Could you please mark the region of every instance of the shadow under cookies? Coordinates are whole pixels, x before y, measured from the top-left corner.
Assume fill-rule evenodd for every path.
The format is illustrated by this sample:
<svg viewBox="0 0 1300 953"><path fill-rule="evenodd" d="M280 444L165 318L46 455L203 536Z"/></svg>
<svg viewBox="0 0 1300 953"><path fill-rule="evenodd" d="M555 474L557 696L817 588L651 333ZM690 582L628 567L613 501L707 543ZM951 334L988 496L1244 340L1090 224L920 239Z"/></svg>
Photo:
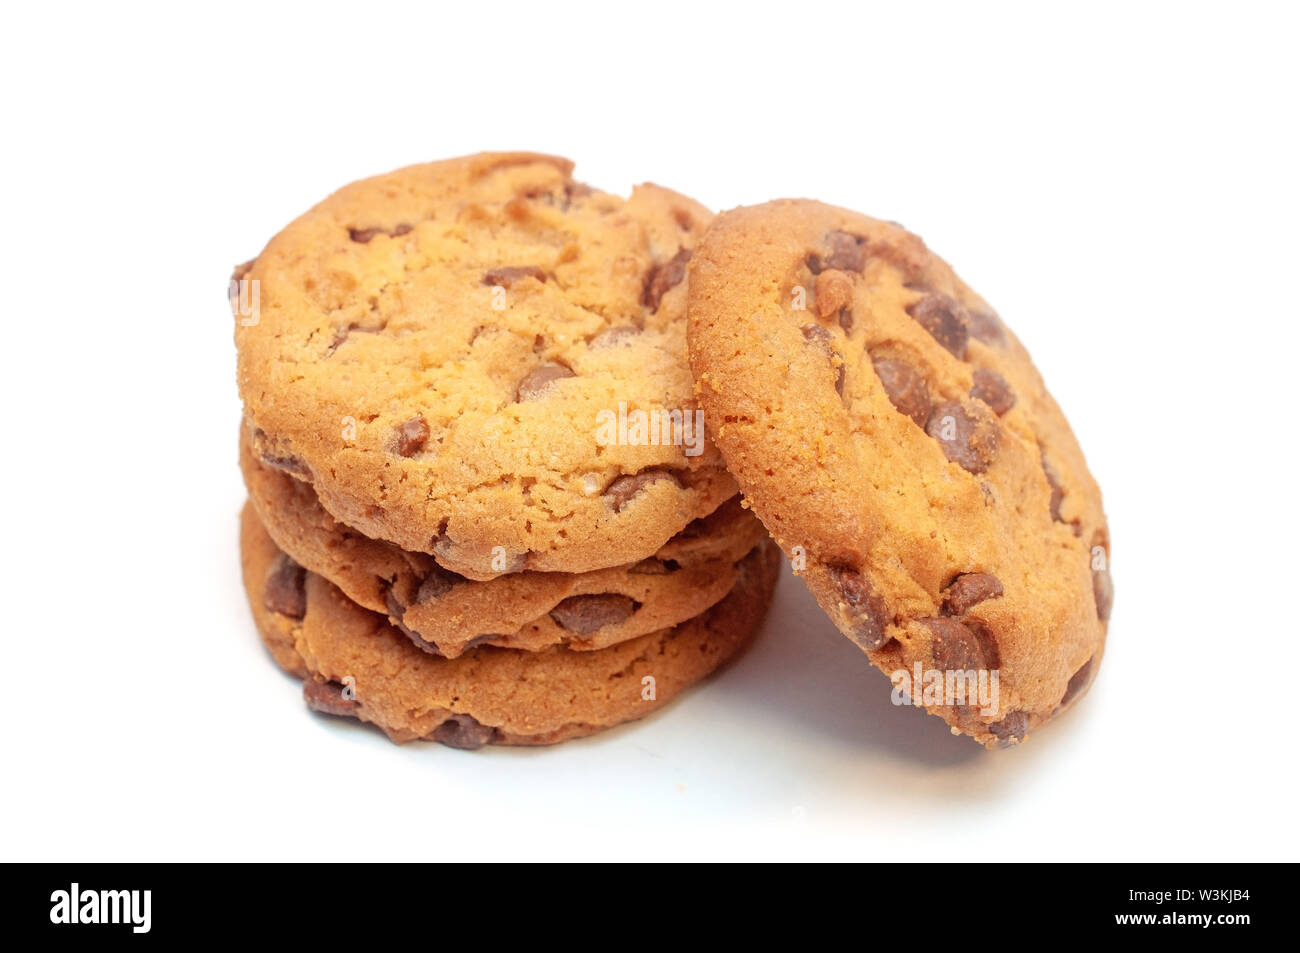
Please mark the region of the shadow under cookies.
<svg viewBox="0 0 1300 953"><path fill-rule="evenodd" d="M892 704L890 680L873 666L864 653L838 631L786 563L768 619L751 649L705 690L722 694L718 704L737 708L737 720L765 740L769 759L786 758L792 775L801 775L809 787L850 783L869 800L874 790L886 798L902 795L930 802L969 802L995 798L1011 786L1028 782L1069 740L1080 719L1075 712L1033 734L1022 747L989 751L966 736L953 735L945 722L921 708Z"/></svg>

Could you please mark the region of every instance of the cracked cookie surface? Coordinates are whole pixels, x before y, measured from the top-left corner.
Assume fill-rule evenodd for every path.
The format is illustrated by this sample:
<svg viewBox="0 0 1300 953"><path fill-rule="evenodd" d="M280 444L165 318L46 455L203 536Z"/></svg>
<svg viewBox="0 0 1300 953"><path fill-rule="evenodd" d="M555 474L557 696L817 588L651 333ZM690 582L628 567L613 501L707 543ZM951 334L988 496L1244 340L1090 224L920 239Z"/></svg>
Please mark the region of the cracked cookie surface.
<svg viewBox="0 0 1300 953"><path fill-rule="evenodd" d="M734 586L738 563L768 535L761 523L734 497L708 516L696 519L648 559L628 565L576 574L524 571L485 581L471 580L443 568L429 555L404 551L390 543L369 538L333 519L318 502L311 486L256 460L244 429L239 458L250 500L270 538L297 564L327 579L361 607L385 614L423 650L452 659L478 644L534 651L558 644L582 651L598 649L691 619L723 598Z"/></svg>
<svg viewBox="0 0 1300 953"><path fill-rule="evenodd" d="M997 670L1000 696L996 714L942 702L924 707L987 746L1015 744L1087 691L1100 663L1112 601L1109 538L1100 493L1068 424L1021 345L992 309L916 237L898 226L811 201L787 200L722 213L697 248L689 265L690 356L709 429L750 503L786 553L807 560L803 578L827 614L884 672Z"/></svg>
<svg viewBox="0 0 1300 953"><path fill-rule="evenodd" d="M573 652L557 647L532 653L482 646L456 659L436 658L420 650L382 616L359 607L326 580L297 566L277 548L247 504L241 518L242 570L250 606L267 648L280 666L303 681L303 697L312 709L377 724L393 741L434 740L453 747L476 748L488 744L541 745L590 734L647 715L711 673L741 650L760 626L775 585L780 555L767 539L742 562L732 592L706 612L678 625L592 652Z"/></svg>
<svg viewBox="0 0 1300 953"><path fill-rule="evenodd" d="M236 322L239 388L261 460L313 485L321 504L340 522L413 552L432 554L443 567L477 579L526 570L580 572L648 558L677 532L737 492L714 447L683 432L676 442L618 443L600 439L600 414L659 410L692 416L695 405L685 348L685 266L712 213L689 199L654 185L638 186L626 200L575 182L568 160L524 153L484 154L408 168L346 186L288 226L235 276L257 284L258 316Z"/></svg>

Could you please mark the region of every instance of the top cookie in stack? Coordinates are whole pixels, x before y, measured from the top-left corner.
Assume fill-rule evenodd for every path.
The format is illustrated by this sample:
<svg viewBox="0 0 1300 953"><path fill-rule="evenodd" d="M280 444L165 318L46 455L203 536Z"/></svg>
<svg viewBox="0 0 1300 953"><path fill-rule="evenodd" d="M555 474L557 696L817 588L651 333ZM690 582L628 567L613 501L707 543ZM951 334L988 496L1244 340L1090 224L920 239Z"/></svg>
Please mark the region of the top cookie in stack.
<svg viewBox="0 0 1300 953"><path fill-rule="evenodd" d="M704 207L667 189L641 185L626 200L592 190L571 178L572 163L545 155L488 154L413 167L348 186L315 207L276 236L257 259L235 273L258 287L258 315L237 321L238 379L254 453L261 461L312 485L322 506L343 524L409 551L430 554L445 568L478 581L521 570L583 572L649 558L674 535L738 491L715 449L692 432L692 443L593 441L597 414L655 410L690 412L696 406L685 356L685 267L711 215Z"/></svg>

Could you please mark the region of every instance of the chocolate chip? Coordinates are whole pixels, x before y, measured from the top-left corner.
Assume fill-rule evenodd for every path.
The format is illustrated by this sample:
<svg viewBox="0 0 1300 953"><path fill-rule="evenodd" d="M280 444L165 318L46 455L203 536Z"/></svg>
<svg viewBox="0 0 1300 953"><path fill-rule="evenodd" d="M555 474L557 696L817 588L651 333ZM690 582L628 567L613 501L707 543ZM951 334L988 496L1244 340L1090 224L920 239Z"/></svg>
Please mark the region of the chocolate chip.
<svg viewBox="0 0 1300 953"><path fill-rule="evenodd" d="M593 189L587 184L571 180L567 180L564 185L564 193L566 201L565 208L567 209L568 205L573 199L586 197L593 194Z"/></svg>
<svg viewBox="0 0 1300 953"><path fill-rule="evenodd" d="M350 337L352 332L356 327L350 323L347 327L336 328L332 339L326 351L326 356L332 356L342 344L346 342Z"/></svg>
<svg viewBox="0 0 1300 953"><path fill-rule="evenodd" d="M559 363L545 363L531 371L518 385L516 393L516 400L521 402L539 398L546 390L550 384L557 380L573 377L575 373L569 368Z"/></svg>
<svg viewBox="0 0 1300 953"><path fill-rule="evenodd" d="M390 623L408 637L415 646L428 654L438 657L445 657L439 648L420 634L407 626L404 621L404 617L406 609L397 598L391 587L386 594L386 605Z"/></svg>
<svg viewBox="0 0 1300 953"><path fill-rule="evenodd" d="M1000 344L1004 336L1000 320L994 315L988 312L976 310L966 312L968 328L971 336L985 343L992 344Z"/></svg>
<svg viewBox="0 0 1300 953"><path fill-rule="evenodd" d="M517 282L526 278L532 278L544 283L547 279L545 272L537 266L504 266L487 271L482 278L482 284L490 286L501 286L509 289Z"/></svg>
<svg viewBox="0 0 1300 953"><path fill-rule="evenodd" d="M313 476L311 471L305 462L298 458L289 455L275 454L260 451L258 455L262 463L273 469L310 481Z"/></svg>
<svg viewBox="0 0 1300 953"><path fill-rule="evenodd" d="M626 504L645 487L659 480L667 479L680 486L678 480L671 472L661 469L649 469L635 474L620 476L609 484L603 493L615 512L620 512Z"/></svg>
<svg viewBox="0 0 1300 953"><path fill-rule="evenodd" d="M997 667L998 653L996 644L986 627L968 625L951 618L942 617L917 620L929 630L931 637L931 657L937 668L946 671L990 670Z"/></svg>
<svg viewBox="0 0 1300 953"><path fill-rule="evenodd" d="M907 312L942 346L960 360L965 358L968 342L968 330L963 318L963 308L953 299L945 295L932 293L907 306Z"/></svg>
<svg viewBox="0 0 1300 953"><path fill-rule="evenodd" d="M397 448L399 454L405 457L409 457L421 451L424 447L430 435L430 429L422 416L418 416L404 422L398 430Z"/></svg>
<svg viewBox="0 0 1300 953"><path fill-rule="evenodd" d="M851 303L853 290L852 279L842 271L834 270L825 270L817 276L815 284L815 309L818 316L824 318L836 313L847 307Z"/></svg>
<svg viewBox="0 0 1300 953"><path fill-rule="evenodd" d="M920 237L907 233L872 244L869 251L872 258L878 258L890 264L900 273L904 286L910 290L927 292L935 290L933 282L934 272L929 253Z"/></svg>
<svg viewBox="0 0 1300 953"><path fill-rule="evenodd" d="M435 563L419 586L415 598L416 604L422 604L446 595L456 584L466 581L464 577Z"/></svg>
<svg viewBox="0 0 1300 953"><path fill-rule="evenodd" d="M365 229L349 228L349 236L352 241L360 243L369 243L372 239L381 234L393 237L399 237L412 231L412 225L402 223L389 230L377 227L363 228Z"/></svg>
<svg viewBox="0 0 1300 953"><path fill-rule="evenodd" d="M331 355L355 333L362 334L371 334L380 333L386 329L387 323L386 320L376 323L363 324L357 321L352 321L343 327L336 327L333 337L326 353L327 357Z"/></svg>
<svg viewBox="0 0 1300 953"><path fill-rule="evenodd" d="M989 730L999 739L1000 743L999 747L1010 747L1024 738L1028 729L1028 718L1025 712L1014 711L1007 714L1001 721L988 725Z"/></svg>
<svg viewBox="0 0 1300 953"><path fill-rule="evenodd" d="M851 636L859 646L868 651L879 649L889 641L885 629L887 613L883 599L876 595L866 578L855 568L844 566L828 566L831 578L837 589L846 623L851 627Z"/></svg>
<svg viewBox="0 0 1300 953"><path fill-rule="evenodd" d="M950 615L960 616L973 606L988 599L1000 597L1003 593L1003 586L996 576L986 573L965 573L957 575L944 591L944 612Z"/></svg>
<svg viewBox="0 0 1300 953"><path fill-rule="evenodd" d="M842 231L833 231L826 236L826 244L830 252L824 256L818 253L809 254L806 264L815 276L828 269L847 271L862 272L865 266L866 258L865 240Z"/></svg>
<svg viewBox="0 0 1300 953"><path fill-rule="evenodd" d="M898 411L909 417L920 427L925 427L930 414L930 398L927 384L923 376L911 365L901 361L881 358L873 361L873 366L887 396Z"/></svg>
<svg viewBox="0 0 1300 953"><path fill-rule="evenodd" d="M971 412L959 402L951 401L936 406L931 412L926 428L928 434L938 440L946 458L972 473L984 472L995 456L998 443L997 429L992 423Z"/></svg>
<svg viewBox="0 0 1300 953"><path fill-rule="evenodd" d="M836 372L835 388L837 393L842 395L845 376L845 366L842 360L836 368L835 363L836 352L832 343L831 334L826 328L818 324L808 324L801 329L805 341L823 353Z"/></svg>
<svg viewBox="0 0 1300 953"><path fill-rule="evenodd" d="M617 594L591 594L568 597L555 606L550 613L551 618L564 629L579 635L588 635L608 625L615 625L627 620L640 606L630 597Z"/></svg>
<svg viewBox="0 0 1300 953"><path fill-rule="evenodd" d="M303 698L308 707L320 713L342 716L355 716L358 704L355 700L344 697L345 686L335 681L326 681L310 677L303 681Z"/></svg>
<svg viewBox="0 0 1300 953"><path fill-rule="evenodd" d="M301 619L305 617L307 606L305 588L306 570L285 554L281 553L274 560L265 577L263 588L263 603L268 610L294 619Z"/></svg>
<svg viewBox="0 0 1300 953"><path fill-rule="evenodd" d="M646 276L643 293L643 303L653 311L657 311L664 295L683 280L686 274L686 267L692 256L691 249L681 248L667 263L653 265Z"/></svg>
<svg viewBox="0 0 1300 953"><path fill-rule="evenodd" d="M519 194L522 198L540 201L552 207L559 207L562 211L567 211L575 199L585 197L593 192L592 187L568 179L562 186L562 195L558 196L551 189L544 189L539 186L529 187Z"/></svg>
<svg viewBox="0 0 1300 953"><path fill-rule="evenodd" d="M987 404L998 416L1002 416L1016 404L1016 398L1006 380L997 372L989 369L978 368L973 371L973 385L969 395Z"/></svg>
<svg viewBox="0 0 1300 953"><path fill-rule="evenodd" d="M987 668L991 670L999 669L1001 663L999 646L996 637L991 629L983 621L970 617L962 618L962 624L972 633L979 645Z"/></svg>
<svg viewBox="0 0 1300 953"><path fill-rule="evenodd" d="M835 352L831 340L831 334L824 326L817 324L809 324L801 327L801 333L806 341L821 350L829 357L833 357Z"/></svg>
<svg viewBox="0 0 1300 953"><path fill-rule="evenodd" d="M1040 459L1043 471L1050 488L1049 510L1054 521L1065 522L1061 514L1061 507L1065 493L1064 489L1060 482L1054 467L1043 454Z"/></svg>
<svg viewBox="0 0 1300 953"><path fill-rule="evenodd" d="M492 741L496 732L494 728L480 724L477 720L467 714L453 714L435 729L432 735L433 739L447 746L460 749L471 750L480 748Z"/></svg>
<svg viewBox="0 0 1300 953"><path fill-rule="evenodd" d="M1070 679L1065 692L1058 707L1064 707L1077 697L1090 683L1095 656L1087 661Z"/></svg>

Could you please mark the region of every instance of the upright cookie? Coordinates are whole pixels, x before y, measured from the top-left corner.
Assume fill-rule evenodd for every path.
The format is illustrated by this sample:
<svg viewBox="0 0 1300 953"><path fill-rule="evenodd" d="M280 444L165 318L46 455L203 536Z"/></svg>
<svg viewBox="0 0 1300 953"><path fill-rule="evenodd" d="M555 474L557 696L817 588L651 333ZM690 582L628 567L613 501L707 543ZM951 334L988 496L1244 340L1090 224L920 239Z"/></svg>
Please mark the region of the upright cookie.
<svg viewBox="0 0 1300 953"><path fill-rule="evenodd" d="M714 512L691 523L648 560L579 574L523 571L484 581L472 581L439 566L431 555L407 552L390 543L371 539L335 521L318 502L312 487L258 461L250 449L246 429L241 444L241 465L252 506L277 547L304 568L326 578L361 607L385 614L424 651L452 658L479 644L533 651L559 644L578 650L593 650L680 623L701 613L726 596L736 582L737 564L768 535L760 522L733 497Z"/></svg>
<svg viewBox="0 0 1300 953"><path fill-rule="evenodd" d="M465 749L489 744L539 745L577 737L645 716L715 670L742 649L760 625L775 584L780 559L775 546L766 540L743 562L733 592L706 612L679 625L593 652L571 652L559 647L537 652L521 652L484 646L456 659L437 658L419 650L382 616L360 608L324 579L302 569L278 551L248 505L242 516L242 553L244 580L253 613L270 652L283 668L304 680L304 698L316 710L375 723L397 743L422 738Z"/></svg>
<svg viewBox="0 0 1300 953"><path fill-rule="evenodd" d="M1087 691L1101 659L1112 598L1108 534L1099 492L1068 424L1021 345L992 310L916 237L898 226L811 201L789 200L728 212L718 217L691 259L689 295L691 362L711 432L747 498L833 621L917 702L986 745L1015 743ZM997 672L998 705L973 704L969 696L923 692L930 673Z"/></svg>
<svg viewBox="0 0 1300 953"><path fill-rule="evenodd" d="M699 427L685 350L685 265L711 213L683 196L652 185L639 186L627 200L592 190L571 178L572 163L552 156L485 154L412 167L350 185L321 203L278 234L255 260L237 270L239 388L261 460L312 484L323 506L344 524L410 551L433 554L441 566L476 580L524 570L579 572L646 559L695 518L708 514L737 489Z"/></svg>

